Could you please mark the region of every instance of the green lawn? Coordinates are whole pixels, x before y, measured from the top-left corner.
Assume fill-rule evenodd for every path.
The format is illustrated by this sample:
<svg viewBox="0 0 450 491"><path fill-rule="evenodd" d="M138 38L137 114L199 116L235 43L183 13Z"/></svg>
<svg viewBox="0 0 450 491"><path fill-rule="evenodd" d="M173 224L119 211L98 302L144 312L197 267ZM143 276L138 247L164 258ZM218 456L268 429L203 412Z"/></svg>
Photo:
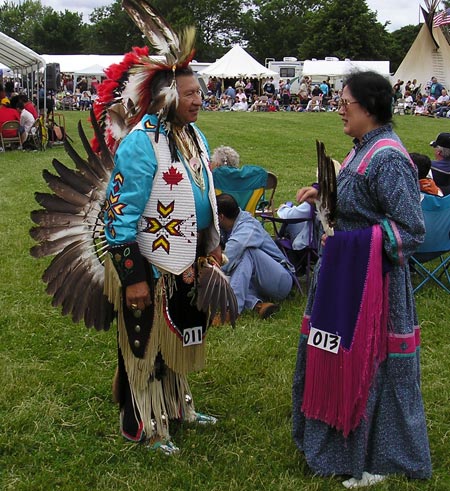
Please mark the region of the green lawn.
<svg viewBox="0 0 450 491"><path fill-rule="evenodd" d="M243 490L343 490L340 478L321 478L312 476L291 438L291 380L295 362L299 325L305 301L298 293L283 303L281 312L272 319L262 322L251 313L241 316L234 331L229 326L209 330L207 369L190 377L197 409L219 416L216 427L199 428L183 425L173 430L174 441L183 449L179 455L171 459L151 452L144 446L127 443L118 434L118 408L112 403L110 388L116 362L115 331L98 333L74 324L53 308L40 279L48 260L37 261L28 254L33 242L27 233L31 226L30 211L37 208L33 192L46 190L41 174L54 158L69 163L63 147L55 147L43 152L0 152L1 215L0 366L3 387L0 394L0 489L12 491L63 490L206 490L210 491ZM316 169L315 138L323 139L329 154L341 161L351 146L351 140L343 134L340 119L336 113L202 113L198 122L210 142L211 149L220 144L233 146L241 155L242 163L260 164L278 175L277 203L293 198L297 188L314 180ZM373 490L450 490L450 385L449 296L430 285L417 296L418 313L422 327L422 380L434 469L432 480L423 482L393 476ZM429 143L440 131L448 131L448 121L410 116L396 116L395 125L408 150L433 155ZM87 113L65 112L66 128L81 150L75 127L79 118L88 131Z"/></svg>

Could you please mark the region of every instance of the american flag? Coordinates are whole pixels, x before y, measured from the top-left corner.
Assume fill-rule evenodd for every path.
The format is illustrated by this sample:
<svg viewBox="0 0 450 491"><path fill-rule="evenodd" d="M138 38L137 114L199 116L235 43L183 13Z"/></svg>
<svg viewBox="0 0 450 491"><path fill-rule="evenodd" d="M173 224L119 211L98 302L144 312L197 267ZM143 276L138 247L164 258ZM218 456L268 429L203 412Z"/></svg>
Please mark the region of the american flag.
<svg viewBox="0 0 450 491"><path fill-rule="evenodd" d="M450 7L445 10L440 12L434 16L433 23L433 27L441 27L439 26L450 24Z"/></svg>

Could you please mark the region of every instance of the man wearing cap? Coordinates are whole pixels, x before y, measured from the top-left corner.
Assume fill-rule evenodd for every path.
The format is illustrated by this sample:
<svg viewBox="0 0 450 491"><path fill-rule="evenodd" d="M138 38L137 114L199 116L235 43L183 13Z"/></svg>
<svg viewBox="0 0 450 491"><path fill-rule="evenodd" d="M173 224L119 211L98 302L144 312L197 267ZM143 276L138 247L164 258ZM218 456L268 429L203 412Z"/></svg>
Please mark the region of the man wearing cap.
<svg viewBox="0 0 450 491"><path fill-rule="evenodd" d="M18 111L10 106L10 102L9 98L5 97L0 100L0 129L5 122L10 121L20 121L20 117ZM6 138L11 138L17 135L14 130L5 130L2 135Z"/></svg>
<svg viewBox="0 0 450 491"><path fill-rule="evenodd" d="M435 160L432 160L431 167L432 176L437 185L442 189L444 195L450 194L450 133L440 133L434 141L430 142L430 146L434 147L435 155Z"/></svg>

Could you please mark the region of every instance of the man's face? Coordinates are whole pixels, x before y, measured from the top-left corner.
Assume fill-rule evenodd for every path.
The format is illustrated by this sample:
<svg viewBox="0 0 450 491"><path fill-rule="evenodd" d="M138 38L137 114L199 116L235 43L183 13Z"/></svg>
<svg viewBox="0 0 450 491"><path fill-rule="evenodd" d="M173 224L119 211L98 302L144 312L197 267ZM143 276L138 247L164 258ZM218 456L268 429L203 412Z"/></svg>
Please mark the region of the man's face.
<svg viewBox="0 0 450 491"><path fill-rule="evenodd" d="M176 110L176 122L181 125L183 125L196 121L202 104L201 91L199 83L194 75L181 75L177 77L177 87L179 98L178 106Z"/></svg>

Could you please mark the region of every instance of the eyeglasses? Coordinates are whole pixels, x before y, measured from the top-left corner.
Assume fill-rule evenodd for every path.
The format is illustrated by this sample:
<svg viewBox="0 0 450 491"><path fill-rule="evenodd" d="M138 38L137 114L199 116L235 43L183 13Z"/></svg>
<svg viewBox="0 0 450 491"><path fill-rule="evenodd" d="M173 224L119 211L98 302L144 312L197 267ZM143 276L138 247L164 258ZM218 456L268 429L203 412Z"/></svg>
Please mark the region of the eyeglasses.
<svg viewBox="0 0 450 491"><path fill-rule="evenodd" d="M338 110L342 108L345 110L346 110L349 105L352 104L358 104L358 101L350 101L346 99L343 99L341 98L338 103Z"/></svg>

